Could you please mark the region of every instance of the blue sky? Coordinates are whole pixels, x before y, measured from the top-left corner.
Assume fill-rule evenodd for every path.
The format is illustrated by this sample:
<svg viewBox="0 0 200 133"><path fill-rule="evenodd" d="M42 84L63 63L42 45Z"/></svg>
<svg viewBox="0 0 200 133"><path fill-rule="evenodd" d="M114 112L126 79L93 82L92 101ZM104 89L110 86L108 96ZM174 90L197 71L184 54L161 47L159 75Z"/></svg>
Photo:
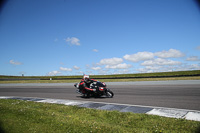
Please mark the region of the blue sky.
<svg viewBox="0 0 200 133"><path fill-rule="evenodd" d="M98 74L144 73L149 72L162 72L171 71L194 70L200 70L200 11L197 3L192 0L100 0L8 0L0 11L0 75L23 75L28 76L65 75Z"/></svg>

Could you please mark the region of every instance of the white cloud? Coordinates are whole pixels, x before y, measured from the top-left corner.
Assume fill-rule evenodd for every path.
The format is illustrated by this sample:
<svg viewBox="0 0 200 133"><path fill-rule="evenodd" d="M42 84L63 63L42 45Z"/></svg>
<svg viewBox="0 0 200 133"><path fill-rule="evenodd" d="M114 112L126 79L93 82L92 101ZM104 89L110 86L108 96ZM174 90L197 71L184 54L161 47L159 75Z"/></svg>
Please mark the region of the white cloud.
<svg viewBox="0 0 200 133"><path fill-rule="evenodd" d="M198 70L200 69L200 65L196 64L185 64L181 63L179 64L178 62L178 65L158 65L146 66L143 68L136 69L136 71L138 71L142 73L157 72L163 72L178 71L183 71L194 70Z"/></svg>
<svg viewBox="0 0 200 133"><path fill-rule="evenodd" d="M60 67L60 70L63 71L73 71L71 70L73 69L69 68Z"/></svg>
<svg viewBox="0 0 200 133"><path fill-rule="evenodd" d="M161 71L161 68L163 67L159 66L147 66L144 68L140 68L136 70L142 73L148 73L153 72L157 72Z"/></svg>
<svg viewBox="0 0 200 133"><path fill-rule="evenodd" d="M146 73L159 72L170 72L176 70L177 70L177 66L145 66L145 68L140 68L136 70L142 73Z"/></svg>
<svg viewBox="0 0 200 133"><path fill-rule="evenodd" d="M98 52L98 50L97 49L93 49L93 52Z"/></svg>
<svg viewBox="0 0 200 133"><path fill-rule="evenodd" d="M155 57L156 56L160 58L176 58L186 56L183 53L178 50L174 49L171 49L167 51L155 52L157 53L147 52L139 52L135 54L130 55L126 54L123 58L127 60L132 62L136 62L150 60L154 59Z"/></svg>
<svg viewBox="0 0 200 133"><path fill-rule="evenodd" d="M66 42L67 42L71 45L75 45L80 46L80 40L79 39L75 37L70 37L72 38L68 37L66 40L65 38Z"/></svg>
<svg viewBox="0 0 200 133"><path fill-rule="evenodd" d="M62 72L57 71L54 71L50 72L46 75L50 76L54 76L61 73Z"/></svg>
<svg viewBox="0 0 200 133"><path fill-rule="evenodd" d="M93 67L90 69L95 70L101 70L101 67Z"/></svg>
<svg viewBox="0 0 200 133"><path fill-rule="evenodd" d="M199 60L198 56L191 56L186 59L188 61L200 61L200 58Z"/></svg>
<svg viewBox="0 0 200 133"><path fill-rule="evenodd" d="M116 70L113 74L125 74L130 73L130 70L126 69L120 69Z"/></svg>
<svg viewBox="0 0 200 133"><path fill-rule="evenodd" d="M17 61L11 60L8 62L13 65L22 65L22 63Z"/></svg>
<svg viewBox="0 0 200 133"><path fill-rule="evenodd" d="M161 69L163 67L161 66L146 66L145 69L152 70L153 71L157 71Z"/></svg>
<svg viewBox="0 0 200 133"><path fill-rule="evenodd" d="M145 52L140 52L130 55L127 54L121 58L114 57L112 58L107 58L100 60L100 62L95 64L94 66L94 63L92 68L89 64L85 67L92 72L95 72L91 70L93 70L97 71L100 74L107 74L122 73L126 73L130 72L130 71L133 66L133 65L129 64L127 64L123 61L127 60L133 62L134 62L134 68L136 68L137 65L139 69L135 69L131 72L135 71L144 72L159 72L176 71L184 68L185 63L178 60L166 59L169 58L179 58L185 56L181 51L174 49L169 49L169 50L157 52L151 52L143 51ZM189 61L195 61L200 59L196 56L192 56L186 59ZM190 68L191 70L199 68L199 66L198 65L194 65L186 68Z"/></svg>
<svg viewBox="0 0 200 133"><path fill-rule="evenodd" d="M103 75L108 75L109 74L109 70L102 70L102 69L98 71L98 74Z"/></svg>
<svg viewBox="0 0 200 133"><path fill-rule="evenodd" d="M175 58L182 57L185 55L183 53L178 50L174 49L171 49L167 51L156 52L154 55L160 58Z"/></svg>
<svg viewBox="0 0 200 133"><path fill-rule="evenodd" d="M138 53L130 55L128 55L128 54L123 57L125 59L132 62L137 62L142 61L149 60L154 58L154 54L151 52L138 52Z"/></svg>
<svg viewBox="0 0 200 133"><path fill-rule="evenodd" d="M115 65L119 64L123 62L123 59L122 58L118 58L114 57L115 58L103 59L100 61L101 62L97 64L101 65Z"/></svg>
<svg viewBox="0 0 200 133"><path fill-rule="evenodd" d="M200 70L200 66L197 64L192 64L188 66L188 70Z"/></svg>
<svg viewBox="0 0 200 133"><path fill-rule="evenodd" d="M197 64L185 64L185 65L177 67L176 70L177 71L185 71L188 70L186 71L191 70L200 70L200 66Z"/></svg>
<svg viewBox="0 0 200 133"><path fill-rule="evenodd" d="M106 65L105 68L110 69L127 69L132 67L132 65L124 63L123 64L111 65Z"/></svg>
<svg viewBox="0 0 200 133"><path fill-rule="evenodd" d="M82 71L80 71L75 73L83 75L85 73Z"/></svg>
<svg viewBox="0 0 200 133"><path fill-rule="evenodd" d="M181 62L177 61L169 60L168 59L156 58L156 59L145 61L142 63L141 64L141 65L145 66L149 66L160 65L158 66L162 65L160 66L165 65L181 65Z"/></svg>
<svg viewBox="0 0 200 133"><path fill-rule="evenodd" d="M73 66L74 69L79 70L80 68L81 67L75 66Z"/></svg>

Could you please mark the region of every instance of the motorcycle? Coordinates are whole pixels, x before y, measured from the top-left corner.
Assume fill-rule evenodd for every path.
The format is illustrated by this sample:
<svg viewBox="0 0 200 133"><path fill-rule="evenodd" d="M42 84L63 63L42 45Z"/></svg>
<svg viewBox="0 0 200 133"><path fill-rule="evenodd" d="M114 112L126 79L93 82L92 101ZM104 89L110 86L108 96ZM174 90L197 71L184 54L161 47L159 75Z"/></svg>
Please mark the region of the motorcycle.
<svg viewBox="0 0 200 133"><path fill-rule="evenodd" d="M86 91L86 92L85 94L81 93L80 89L79 88L79 83L75 83L74 86L74 87L79 90L75 91L80 94L84 97L98 97L105 96L109 98L111 98L115 95L114 94L111 90L107 88L107 85L103 82L98 81L91 83L89 88L94 89L96 89L96 91Z"/></svg>

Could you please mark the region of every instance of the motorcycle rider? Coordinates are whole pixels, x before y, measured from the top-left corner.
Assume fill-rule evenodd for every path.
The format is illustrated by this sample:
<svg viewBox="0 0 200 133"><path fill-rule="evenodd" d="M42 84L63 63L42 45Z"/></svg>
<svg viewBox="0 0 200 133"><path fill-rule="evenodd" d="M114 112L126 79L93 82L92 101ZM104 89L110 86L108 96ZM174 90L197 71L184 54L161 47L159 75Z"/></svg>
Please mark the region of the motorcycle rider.
<svg viewBox="0 0 200 133"><path fill-rule="evenodd" d="M83 96L87 95L87 91L94 91L95 93L96 89L94 89L90 88L91 83L95 82L98 80L90 79L88 75L84 75L83 78L79 84L79 92L83 94L85 95Z"/></svg>

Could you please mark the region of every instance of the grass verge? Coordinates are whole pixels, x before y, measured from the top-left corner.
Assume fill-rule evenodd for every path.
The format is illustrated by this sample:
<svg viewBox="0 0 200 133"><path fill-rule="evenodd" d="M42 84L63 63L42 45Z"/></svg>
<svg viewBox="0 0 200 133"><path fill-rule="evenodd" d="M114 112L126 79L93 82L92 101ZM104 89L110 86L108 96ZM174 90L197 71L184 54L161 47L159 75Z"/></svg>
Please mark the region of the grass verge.
<svg viewBox="0 0 200 133"><path fill-rule="evenodd" d="M108 79L113 78L111 79L128 78L155 78L172 77L183 77L196 76L200 76L200 70L193 70L191 71L181 71L167 72L163 72L147 73L129 74L123 74L105 75L90 75L90 78L98 79ZM84 76L83 75L75 76L22 76L12 76L0 75L0 79L34 79L49 80L51 77L53 80L57 80L62 79L60 80L67 79L80 79Z"/></svg>
<svg viewBox="0 0 200 133"><path fill-rule="evenodd" d="M120 82L139 81L151 81L170 80L200 80L200 70L195 70L191 71L181 71L169 72L151 73L130 74L126 74L110 75L91 75L90 78L93 78L99 80L103 82ZM10 76L0 75L0 84L7 83L69 83L80 82L80 81L82 77L81 75L77 76L23 76L25 77L19 76Z"/></svg>
<svg viewBox="0 0 200 133"><path fill-rule="evenodd" d="M10 99L8 100L4 99L0 99L0 132L18 133L35 132L74 132L81 132L85 133L94 132L130 132L134 133L135 132L139 133L146 132L189 132L194 133L200 131L200 122L186 120L184 119L179 119L169 118L144 114L124 113L116 111L111 111L99 110L83 108L75 106L68 106L56 104L43 103L39 103L27 101L15 100Z"/></svg>
<svg viewBox="0 0 200 133"><path fill-rule="evenodd" d="M137 78L133 79L135 78L131 79L102 79L94 78L97 80L104 82L127 82L142 81L159 81L174 80L200 80L200 76L193 76L191 77L177 77L161 78ZM80 79L72 80L74 79L70 80L69 79L67 80L25 80L9 81L0 81L0 84L18 83L73 83L80 82Z"/></svg>

